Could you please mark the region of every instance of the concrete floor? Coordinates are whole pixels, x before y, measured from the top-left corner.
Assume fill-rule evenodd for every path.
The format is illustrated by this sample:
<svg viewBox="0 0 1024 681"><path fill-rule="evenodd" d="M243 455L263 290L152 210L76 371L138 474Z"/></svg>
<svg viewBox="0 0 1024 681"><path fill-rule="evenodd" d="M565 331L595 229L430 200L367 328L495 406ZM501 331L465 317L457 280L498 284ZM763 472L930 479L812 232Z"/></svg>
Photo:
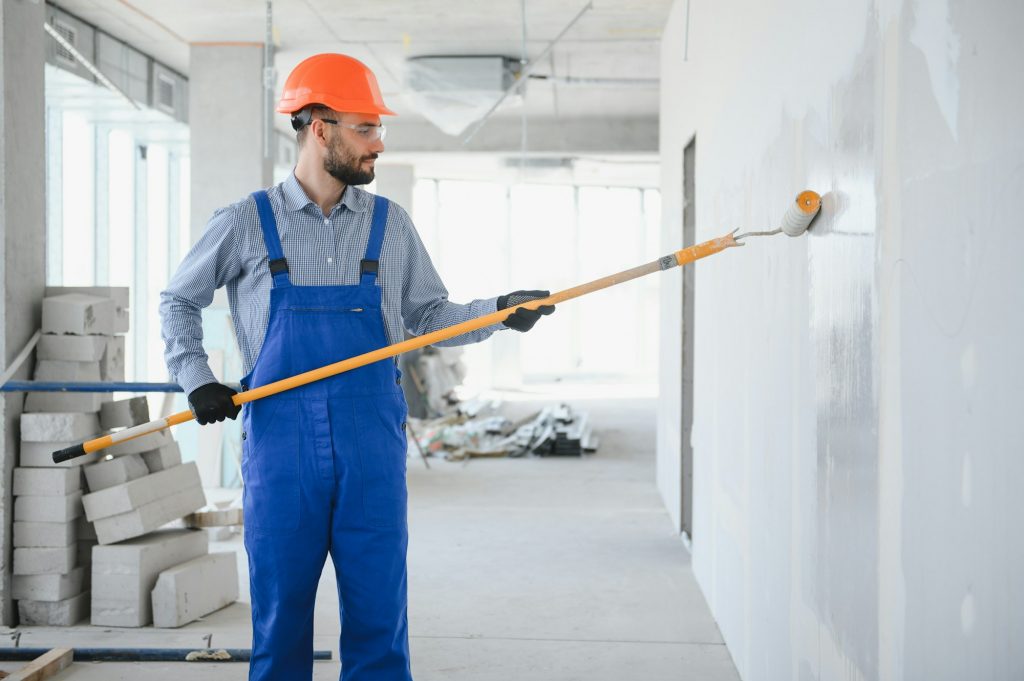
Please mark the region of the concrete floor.
<svg viewBox="0 0 1024 681"><path fill-rule="evenodd" d="M691 678L713 681L739 679L733 663L690 570L688 553L674 533L654 486L654 403L653 399L573 400L573 404L588 410L601 436L601 451L584 459L474 460L467 464L433 460L430 471L418 460L410 460L410 626L414 676L419 681L500 681L527 679L534 681L662 681ZM212 634L214 647L249 647L249 603L242 601L178 630L130 630L84 626L65 628L22 627L21 646L204 647L204 636ZM231 680L246 678L246 664L76 663L58 678L89 680L179 678ZM337 597L328 560L316 608L316 648L333 650L334 661L315 663L314 679L337 679ZM212 550L238 550L244 593L248 588L240 537L210 546ZM510 415L528 413L535 404L521 400L505 404ZM11 670L19 663L0 663L0 669Z"/></svg>

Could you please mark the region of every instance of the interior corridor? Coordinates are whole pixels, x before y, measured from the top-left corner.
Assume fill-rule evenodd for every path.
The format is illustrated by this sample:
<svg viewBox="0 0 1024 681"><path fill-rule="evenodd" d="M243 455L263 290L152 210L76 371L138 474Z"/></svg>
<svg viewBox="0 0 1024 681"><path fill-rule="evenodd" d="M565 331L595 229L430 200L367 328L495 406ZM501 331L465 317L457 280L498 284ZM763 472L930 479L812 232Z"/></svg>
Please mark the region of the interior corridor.
<svg viewBox="0 0 1024 681"><path fill-rule="evenodd" d="M409 458L410 516L410 639L416 681L621 681L625 679L664 681L692 678L713 681L738 679L733 663L690 570L688 552L673 530L654 483L654 400L649 398L570 400L573 405L587 411L601 439L599 452L584 458L474 459L465 464L432 459L429 471L418 458ZM231 542L211 544L211 551L238 550L244 600L178 630L142 629L129 630L84 626L65 628L22 627L21 646L125 646L200 647L209 633L214 647L249 647L250 628L244 555L238 536ZM246 664L146 663L77 663L71 667L70 679L178 679L245 679ZM337 679L338 604L330 562L324 570L316 610L316 649L331 649L334 661L315 663L314 679ZM504 410L512 418L530 413L536 403L507 401ZM4 663L0 669L14 669L19 663Z"/></svg>

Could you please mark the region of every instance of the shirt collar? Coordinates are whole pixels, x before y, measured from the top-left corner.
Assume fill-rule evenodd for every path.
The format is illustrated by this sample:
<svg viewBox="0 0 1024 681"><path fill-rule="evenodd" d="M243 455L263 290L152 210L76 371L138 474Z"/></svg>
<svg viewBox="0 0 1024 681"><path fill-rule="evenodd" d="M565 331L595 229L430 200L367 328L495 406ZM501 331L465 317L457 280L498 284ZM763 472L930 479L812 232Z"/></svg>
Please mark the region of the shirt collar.
<svg viewBox="0 0 1024 681"><path fill-rule="evenodd" d="M318 206L310 199L292 172L282 184L282 190L286 209L292 212L302 210L307 206L312 205L319 210ZM343 193L339 204L355 212L365 212L368 208L368 194L364 191L349 185Z"/></svg>

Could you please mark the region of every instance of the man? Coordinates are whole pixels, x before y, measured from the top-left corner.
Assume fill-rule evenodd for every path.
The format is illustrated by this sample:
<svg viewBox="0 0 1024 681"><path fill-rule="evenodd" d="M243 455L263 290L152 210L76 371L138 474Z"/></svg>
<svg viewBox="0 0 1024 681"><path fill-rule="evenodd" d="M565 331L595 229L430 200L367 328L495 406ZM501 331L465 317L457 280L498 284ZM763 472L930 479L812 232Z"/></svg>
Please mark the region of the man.
<svg viewBox="0 0 1024 681"><path fill-rule="evenodd" d="M374 74L359 61L343 55L321 53L304 61L290 74L277 110L290 115L300 146L298 163L288 180L216 212L163 293L160 307L168 370L186 392L200 425L237 416L233 390L215 380L202 347L201 309L209 305L216 289L225 285L245 368L243 389L253 388L403 340L403 328L420 335L548 294L543 291L520 291L463 305L451 302L405 210L356 187L374 179L374 161L384 148L380 115L395 115L384 104ZM243 414L243 457L245 545L249 557L254 647L249 679L281 681L312 678L313 600L327 554L334 562L341 605L343 681L411 680L407 634L406 409L394 360L386 360L246 405ZM512 312L503 325L525 332L554 307ZM501 324L454 338L449 345L485 340Z"/></svg>

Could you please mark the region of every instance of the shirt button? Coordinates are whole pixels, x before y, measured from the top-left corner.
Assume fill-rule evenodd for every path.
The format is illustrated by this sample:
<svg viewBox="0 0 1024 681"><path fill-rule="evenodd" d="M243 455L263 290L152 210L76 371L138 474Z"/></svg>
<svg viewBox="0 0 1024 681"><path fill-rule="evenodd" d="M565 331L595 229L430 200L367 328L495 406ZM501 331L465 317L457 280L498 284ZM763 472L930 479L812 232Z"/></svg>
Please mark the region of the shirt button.
<svg viewBox="0 0 1024 681"><path fill-rule="evenodd" d="M325 218L324 220L324 224L327 226L331 225L330 224L330 222L329 218Z"/></svg>
<svg viewBox="0 0 1024 681"><path fill-rule="evenodd" d="M333 262L333 258L328 257L330 258L327 259L327 263L330 264Z"/></svg>

